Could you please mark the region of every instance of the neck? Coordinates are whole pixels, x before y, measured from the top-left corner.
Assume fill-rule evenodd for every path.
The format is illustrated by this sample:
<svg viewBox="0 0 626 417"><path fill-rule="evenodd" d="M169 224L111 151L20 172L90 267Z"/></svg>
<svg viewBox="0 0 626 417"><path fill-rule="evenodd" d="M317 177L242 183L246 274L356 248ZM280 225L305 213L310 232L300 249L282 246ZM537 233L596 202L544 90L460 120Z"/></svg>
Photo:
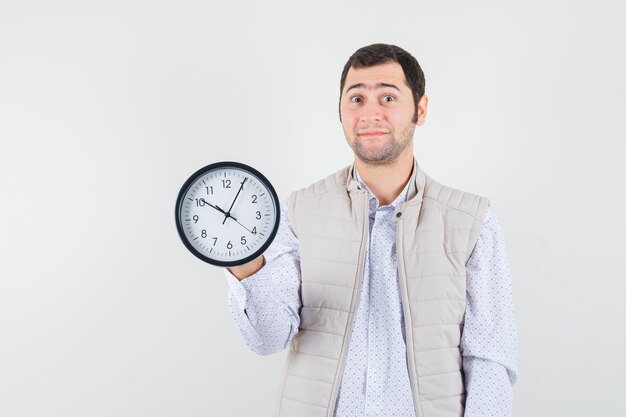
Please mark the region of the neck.
<svg viewBox="0 0 626 417"><path fill-rule="evenodd" d="M404 152L397 160L390 164L386 165L378 165L367 163L355 156L355 166L361 178L367 185L378 200L380 205L388 205L396 199L404 187L411 176L414 163L414 159L412 149L411 152Z"/></svg>

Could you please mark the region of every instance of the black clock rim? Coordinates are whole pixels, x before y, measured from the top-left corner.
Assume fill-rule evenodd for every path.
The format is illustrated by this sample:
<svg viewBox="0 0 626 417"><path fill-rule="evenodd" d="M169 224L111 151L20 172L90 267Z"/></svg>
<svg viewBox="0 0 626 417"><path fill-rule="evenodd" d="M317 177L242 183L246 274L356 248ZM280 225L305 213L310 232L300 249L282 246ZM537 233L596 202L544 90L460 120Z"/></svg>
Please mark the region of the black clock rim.
<svg viewBox="0 0 626 417"><path fill-rule="evenodd" d="M180 190L176 201L175 214L175 220L178 233L180 238L187 249L198 258L207 263L217 266L226 267L242 265L255 259L263 253L270 245L273 241L277 233L280 220L280 202L277 194L274 188L270 182L264 175L254 168L248 165L239 162L231 161L220 161L205 166L199 169L186 180ZM193 183L195 183L198 177L204 175L206 172L225 167L238 168L247 171L256 176L267 188L275 202L275 222L267 240L262 246L250 255L238 261L221 261L209 258L197 250L189 241L184 233L181 215L181 210L184 197Z"/></svg>

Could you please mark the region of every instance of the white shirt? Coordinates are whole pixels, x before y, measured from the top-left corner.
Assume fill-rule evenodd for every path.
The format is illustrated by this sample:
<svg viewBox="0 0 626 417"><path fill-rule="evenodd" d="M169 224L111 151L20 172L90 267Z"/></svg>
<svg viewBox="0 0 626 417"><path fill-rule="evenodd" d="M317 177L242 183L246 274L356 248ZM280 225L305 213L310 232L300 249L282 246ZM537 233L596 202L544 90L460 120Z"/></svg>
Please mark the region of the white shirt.
<svg viewBox="0 0 626 417"><path fill-rule="evenodd" d="M396 231L391 215L395 207L407 199L408 183L392 204L380 206L376 197L370 192L370 230L360 302L356 313L335 413L336 417L390 416L415 417L413 399L408 376L402 307L398 280L395 245ZM465 322L461 342L466 390L465 417L512 416L512 385L517 378L517 338L508 261L501 228L492 210L488 208L484 225L475 248L466 265L467 287ZM229 285L229 308L245 343L257 354L270 354L283 350L298 330L301 302L299 297L300 275L298 242L288 223L288 207L285 201L281 207L281 219L276 238L264 255L266 264L259 272L239 282L225 267ZM364 189L369 190L355 169L356 177Z"/></svg>

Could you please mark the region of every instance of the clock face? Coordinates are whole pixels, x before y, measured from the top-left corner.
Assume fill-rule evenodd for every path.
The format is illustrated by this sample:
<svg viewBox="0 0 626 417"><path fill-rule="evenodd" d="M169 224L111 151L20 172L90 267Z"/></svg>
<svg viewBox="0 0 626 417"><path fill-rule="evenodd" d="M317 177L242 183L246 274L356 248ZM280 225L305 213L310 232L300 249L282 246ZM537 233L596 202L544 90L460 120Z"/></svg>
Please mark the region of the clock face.
<svg viewBox="0 0 626 417"><path fill-rule="evenodd" d="M176 219L179 235L188 249L199 258L214 265L225 266L233 266L243 264L252 260L262 254L272 241L277 231L280 216L278 199L275 191L270 183L261 173L246 165L234 162L219 162L202 168L190 177L182 187L177 200L176 209Z"/></svg>

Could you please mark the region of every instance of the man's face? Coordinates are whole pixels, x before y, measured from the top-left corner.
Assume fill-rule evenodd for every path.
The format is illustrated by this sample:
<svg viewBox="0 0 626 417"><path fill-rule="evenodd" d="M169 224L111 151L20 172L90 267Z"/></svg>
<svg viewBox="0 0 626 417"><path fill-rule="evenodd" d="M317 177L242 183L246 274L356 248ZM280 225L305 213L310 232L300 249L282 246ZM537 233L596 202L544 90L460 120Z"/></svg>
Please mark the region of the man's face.
<svg viewBox="0 0 626 417"><path fill-rule="evenodd" d="M341 120L346 139L357 157L368 164L381 165L390 164L396 161L403 152L412 152L412 142L415 126L423 124L425 113L426 95L420 102L420 111L417 123L413 123L415 107L411 90L408 86L401 66L396 61L366 68L350 68L347 74L340 103Z"/></svg>

